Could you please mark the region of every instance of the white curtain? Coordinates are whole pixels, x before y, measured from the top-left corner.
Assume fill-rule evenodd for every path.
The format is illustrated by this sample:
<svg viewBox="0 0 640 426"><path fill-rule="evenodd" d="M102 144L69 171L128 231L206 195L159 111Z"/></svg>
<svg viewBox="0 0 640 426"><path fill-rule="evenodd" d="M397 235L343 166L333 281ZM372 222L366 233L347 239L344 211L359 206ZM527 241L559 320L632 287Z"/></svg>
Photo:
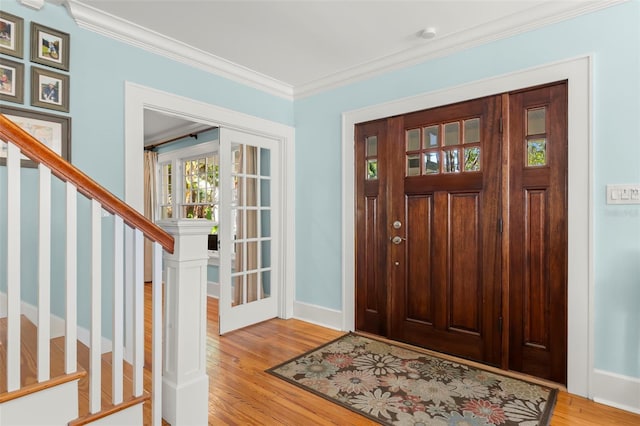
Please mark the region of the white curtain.
<svg viewBox="0 0 640 426"><path fill-rule="evenodd" d="M156 191L156 180L157 156L157 152L148 151L144 151L144 214L146 218L154 222L155 222L155 209L157 196ZM149 283L152 279L152 242L145 238L144 253L144 281Z"/></svg>

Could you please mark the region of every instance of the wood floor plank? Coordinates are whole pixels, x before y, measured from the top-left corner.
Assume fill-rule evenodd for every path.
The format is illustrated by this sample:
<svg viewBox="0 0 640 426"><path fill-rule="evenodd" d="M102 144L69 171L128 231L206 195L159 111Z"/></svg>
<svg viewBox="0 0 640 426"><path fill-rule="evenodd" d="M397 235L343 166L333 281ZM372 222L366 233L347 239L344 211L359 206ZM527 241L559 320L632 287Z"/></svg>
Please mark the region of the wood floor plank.
<svg viewBox="0 0 640 426"><path fill-rule="evenodd" d="M288 383L265 372L268 369L340 336L345 333L293 319L289 320L275 319L220 336L218 334L218 303L216 299L209 298L207 309L207 370L209 377L209 425L375 425L375 422ZM551 426L602 426L607 425L640 426L640 416L600 404L560 391L551 422ZM146 327L150 327L150 285L146 285L147 309L145 315ZM149 405L145 403L145 412L148 420ZM150 340L145 345L150 348Z"/></svg>

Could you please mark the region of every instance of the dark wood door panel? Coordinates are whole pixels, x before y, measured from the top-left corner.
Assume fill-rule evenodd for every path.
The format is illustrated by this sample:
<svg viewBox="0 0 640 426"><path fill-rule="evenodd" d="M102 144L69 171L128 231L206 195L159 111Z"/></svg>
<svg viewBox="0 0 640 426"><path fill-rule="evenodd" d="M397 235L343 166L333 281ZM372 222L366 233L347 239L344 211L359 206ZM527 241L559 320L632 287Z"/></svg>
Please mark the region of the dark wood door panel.
<svg viewBox="0 0 640 426"><path fill-rule="evenodd" d="M566 82L509 95L510 133L510 209L509 222L510 226L509 313L510 318L509 343L509 368L566 384L567 316L567 142L567 91Z"/></svg>
<svg viewBox="0 0 640 426"><path fill-rule="evenodd" d="M463 331L473 334L480 335L482 331L482 320L481 313L483 309L482 279L481 258L482 246L480 226L480 193L456 193L449 195L449 248L448 253L449 275L450 279L447 285L448 294L446 298L449 305L448 309L449 313L447 328L451 330Z"/></svg>
<svg viewBox="0 0 640 426"><path fill-rule="evenodd" d="M406 239L406 247L411 256L407 256L405 301L406 309L406 318L411 321L415 321L430 325L434 324L434 306L436 291L433 286L433 267L432 263L434 206L434 199L432 194L406 196L406 226L413 231L408 233Z"/></svg>

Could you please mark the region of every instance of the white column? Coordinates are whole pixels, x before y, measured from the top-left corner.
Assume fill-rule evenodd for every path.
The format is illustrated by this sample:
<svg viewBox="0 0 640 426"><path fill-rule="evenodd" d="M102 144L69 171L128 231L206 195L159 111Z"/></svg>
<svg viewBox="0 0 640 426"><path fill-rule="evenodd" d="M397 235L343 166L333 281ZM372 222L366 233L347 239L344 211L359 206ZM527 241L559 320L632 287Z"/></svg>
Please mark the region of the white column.
<svg viewBox="0 0 640 426"><path fill-rule="evenodd" d="M206 331L207 327L206 304L207 260L207 236L212 224L205 220L176 220L157 223L175 238L174 254L164 253L165 289L164 348L162 390L162 417L172 425L206 425L208 421L208 401L209 379L206 373Z"/></svg>

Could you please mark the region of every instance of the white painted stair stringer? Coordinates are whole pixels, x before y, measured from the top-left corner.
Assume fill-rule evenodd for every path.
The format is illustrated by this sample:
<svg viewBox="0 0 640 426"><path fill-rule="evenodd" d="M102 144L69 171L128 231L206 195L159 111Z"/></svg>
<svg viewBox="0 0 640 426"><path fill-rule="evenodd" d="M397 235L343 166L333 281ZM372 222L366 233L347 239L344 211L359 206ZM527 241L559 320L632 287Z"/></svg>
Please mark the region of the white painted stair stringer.
<svg viewBox="0 0 640 426"><path fill-rule="evenodd" d="M67 382L26 395L0 404L0 425L20 426L25 425L39 425L43 426L64 425L78 417L78 379Z"/></svg>

